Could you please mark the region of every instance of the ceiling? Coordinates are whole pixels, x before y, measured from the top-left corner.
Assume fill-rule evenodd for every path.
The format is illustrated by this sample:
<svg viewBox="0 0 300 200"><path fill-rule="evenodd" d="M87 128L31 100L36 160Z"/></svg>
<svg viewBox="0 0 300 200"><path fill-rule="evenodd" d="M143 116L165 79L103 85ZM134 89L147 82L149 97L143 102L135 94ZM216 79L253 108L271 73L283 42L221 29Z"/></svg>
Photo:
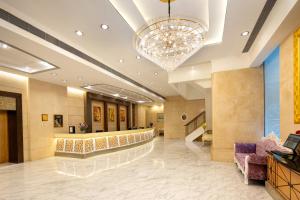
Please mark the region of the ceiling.
<svg viewBox="0 0 300 200"><path fill-rule="evenodd" d="M40 0L0 0L0 7L7 11L81 51L148 88L164 96L178 95L177 91L168 83L168 73L145 58L137 59L137 53L133 44L134 35L136 30L150 19L163 14L167 15L166 5L161 3L157 0L91 0L87 3L83 0L62 0L58 1ZM174 4L174 14L183 15L187 13L193 17L201 18L210 28L206 45L185 62L180 68L230 57L240 57L248 38L240 36L242 32L252 30L267 0L253 0L249 1L239 0L224 0L219 4L220 0L177 0ZM145 90L123 80L90 63L62 50L54 45L46 42L29 33L1 20L0 25L1 40L14 45L59 67L54 77L49 71L28 76L57 84L78 87L88 84L107 84L137 92L151 98L155 101L163 100ZM101 23L109 25L109 29L103 31L100 27ZM84 36L79 37L75 33L76 29L82 31ZM18 60L18 56L11 55L12 62ZM216 12L225 8L226 13ZM196 12L200 9L204 12ZM67 79L67 83L61 81Z"/></svg>

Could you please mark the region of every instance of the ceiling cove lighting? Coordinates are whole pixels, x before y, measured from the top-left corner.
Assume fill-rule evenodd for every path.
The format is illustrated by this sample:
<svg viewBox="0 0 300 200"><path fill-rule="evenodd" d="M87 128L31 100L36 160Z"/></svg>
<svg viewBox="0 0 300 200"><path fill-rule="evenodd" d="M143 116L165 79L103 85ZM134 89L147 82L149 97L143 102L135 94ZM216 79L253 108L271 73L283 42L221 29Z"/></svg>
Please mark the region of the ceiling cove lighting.
<svg viewBox="0 0 300 200"><path fill-rule="evenodd" d="M8 48L8 45L4 43L0 43L1 45L0 44L1 48L6 49Z"/></svg>
<svg viewBox="0 0 300 200"><path fill-rule="evenodd" d="M135 40L135 46L139 54L145 57L151 61L155 63L167 71L173 71L186 60L190 57L196 52L203 47L205 35L209 29L202 22L192 19L187 18L171 17L170 12L170 1L168 1L169 7L168 14L170 15L166 18L161 18L152 21L148 23L138 31Z"/></svg>
<svg viewBox="0 0 300 200"><path fill-rule="evenodd" d="M75 88L71 87L67 87L67 90L68 94L81 95L82 95L86 92L85 91Z"/></svg>
<svg viewBox="0 0 300 200"><path fill-rule="evenodd" d="M249 31L244 31L246 32L242 32L241 35L241 36L245 36L249 35Z"/></svg>
<svg viewBox="0 0 300 200"><path fill-rule="evenodd" d="M75 33L77 36L83 36L83 32L79 30L76 30Z"/></svg>
<svg viewBox="0 0 300 200"><path fill-rule="evenodd" d="M100 28L101 26L101 29L106 30L110 29L108 28L110 27L106 24L101 24Z"/></svg>

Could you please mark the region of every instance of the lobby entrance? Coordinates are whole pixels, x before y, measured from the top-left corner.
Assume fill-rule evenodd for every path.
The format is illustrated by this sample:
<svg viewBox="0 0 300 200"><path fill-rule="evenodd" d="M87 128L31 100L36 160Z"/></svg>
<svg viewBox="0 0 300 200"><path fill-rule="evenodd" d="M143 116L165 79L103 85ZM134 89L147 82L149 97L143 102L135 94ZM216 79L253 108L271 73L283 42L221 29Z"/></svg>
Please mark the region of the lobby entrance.
<svg viewBox="0 0 300 200"><path fill-rule="evenodd" d="M7 163L19 163L24 161L23 150L23 129L22 122L23 124L22 117L22 95L17 93L12 93L8 92L0 91L0 164Z"/></svg>

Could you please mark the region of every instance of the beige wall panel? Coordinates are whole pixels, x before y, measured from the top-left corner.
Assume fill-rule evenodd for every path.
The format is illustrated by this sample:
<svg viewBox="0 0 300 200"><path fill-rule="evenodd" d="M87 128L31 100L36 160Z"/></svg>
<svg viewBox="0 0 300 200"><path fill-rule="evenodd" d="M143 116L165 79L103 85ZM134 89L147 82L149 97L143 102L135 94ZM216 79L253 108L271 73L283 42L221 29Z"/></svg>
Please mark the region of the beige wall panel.
<svg viewBox="0 0 300 200"><path fill-rule="evenodd" d="M30 139L30 143L31 159L34 160L54 155L55 146L54 143L54 134L57 133L68 132L68 104L67 91L66 87L56 85L43 82L37 80L29 79L29 108L30 112L29 115ZM63 128L54 128L53 122L55 114L59 114L63 115ZM41 114L48 114L49 121L43 122L41 120Z"/></svg>
<svg viewBox="0 0 300 200"><path fill-rule="evenodd" d="M280 123L281 141L284 142L290 133L295 133L296 130L300 130L300 124L295 124L294 121L294 78L293 74L294 70L293 39L293 35L290 35L280 46Z"/></svg>
<svg viewBox="0 0 300 200"><path fill-rule="evenodd" d="M233 161L233 146L235 142L256 142L263 136L264 128L264 119L263 74L262 68L250 68L246 69L214 73L213 76L212 99L213 133L212 158L218 161Z"/></svg>
<svg viewBox="0 0 300 200"><path fill-rule="evenodd" d="M186 100L179 96L175 96L171 97L167 97L167 98L164 104L164 114L165 112L164 120L164 126L165 138L169 138L184 139L185 137L185 127L184 125L194 118L196 116L202 111L205 109L205 101L203 100L192 100L190 101ZM184 113L188 114L187 115L187 120L183 121L180 116Z"/></svg>
<svg viewBox="0 0 300 200"><path fill-rule="evenodd" d="M150 127L150 123L153 123L153 128L154 126L157 130L159 129L163 129L164 127L164 122L158 122L157 119L157 114L160 113L164 113L164 107L163 105L159 106L154 105L156 106L148 107L150 108L146 110L146 123L147 127Z"/></svg>

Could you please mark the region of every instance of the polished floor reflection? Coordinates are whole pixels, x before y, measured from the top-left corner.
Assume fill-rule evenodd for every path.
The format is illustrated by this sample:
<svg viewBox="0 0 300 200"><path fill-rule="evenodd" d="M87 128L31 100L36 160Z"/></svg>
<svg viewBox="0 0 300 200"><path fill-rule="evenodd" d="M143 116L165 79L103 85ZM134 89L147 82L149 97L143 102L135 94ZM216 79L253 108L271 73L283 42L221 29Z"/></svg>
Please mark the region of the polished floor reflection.
<svg viewBox="0 0 300 200"><path fill-rule="evenodd" d="M272 200L262 185L250 185L248 186L243 184L243 177L234 165L229 163L220 163L210 161L209 148L198 145L186 145L184 141L174 140L164 140L161 138L156 138L153 142L131 149L91 158L83 160L76 159L55 157L38 161L28 162L24 164L0 167L0 200L19 200L24 199L29 200L55 200L59 199L68 200L159 200L231 200Z"/></svg>

